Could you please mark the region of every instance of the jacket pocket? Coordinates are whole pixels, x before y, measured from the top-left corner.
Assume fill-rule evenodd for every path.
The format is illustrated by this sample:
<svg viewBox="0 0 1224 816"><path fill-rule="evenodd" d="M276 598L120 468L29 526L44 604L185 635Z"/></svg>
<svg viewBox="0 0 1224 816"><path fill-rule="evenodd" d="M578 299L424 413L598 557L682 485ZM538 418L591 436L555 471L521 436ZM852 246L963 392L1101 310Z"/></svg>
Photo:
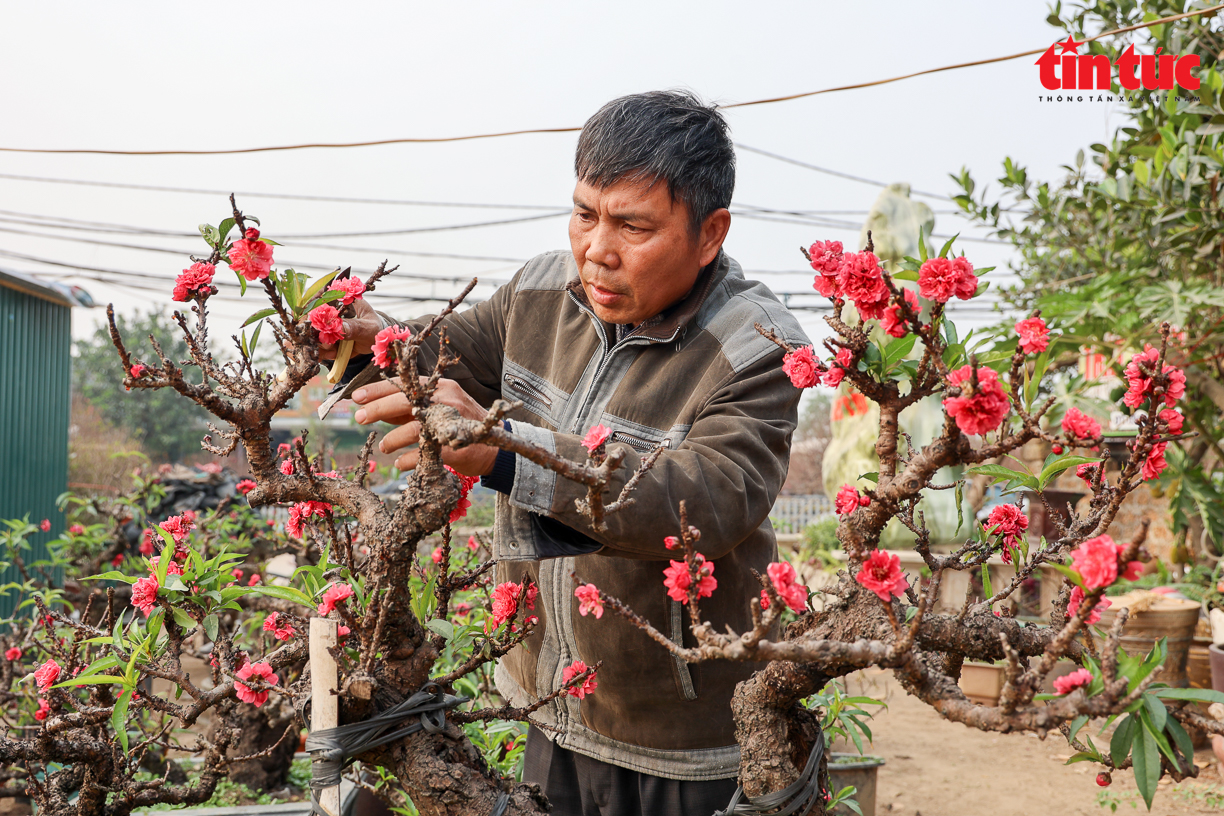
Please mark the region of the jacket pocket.
<svg viewBox="0 0 1224 816"><path fill-rule="evenodd" d="M669 448L671 440L666 437L659 441L654 441L618 430L613 433L609 441L612 442L623 442L639 452L644 453L649 451L660 444L665 448Z"/></svg>
<svg viewBox="0 0 1224 816"><path fill-rule="evenodd" d="M552 400L544 391L525 379L507 373L503 376L503 380L510 390L549 409L552 407Z"/></svg>

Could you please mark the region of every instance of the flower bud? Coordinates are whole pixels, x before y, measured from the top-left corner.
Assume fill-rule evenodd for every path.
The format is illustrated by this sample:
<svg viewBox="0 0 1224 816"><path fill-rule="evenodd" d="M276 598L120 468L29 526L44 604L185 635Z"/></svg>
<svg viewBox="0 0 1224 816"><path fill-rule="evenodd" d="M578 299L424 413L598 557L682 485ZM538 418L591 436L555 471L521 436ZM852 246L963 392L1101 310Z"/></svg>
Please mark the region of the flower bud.
<svg viewBox="0 0 1224 816"><path fill-rule="evenodd" d="M1105 787L1109 786L1113 780L1109 772L1102 772L1097 775L1096 780L1097 786Z"/></svg>
<svg viewBox="0 0 1224 816"><path fill-rule="evenodd" d="M244 234L245 239L249 241L254 241L259 240L260 236L260 231L255 228L248 228Z"/></svg>
<svg viewBox="0 0 1224 816"><path fill-rule="evenodd" d="M862 507L866 507L870 504L871 500L870 496L863 494L858 499L858 504Z"/></svg>
<svg viewBox="0 0 1224 816"><path fill-rule="evenodd" d="M1052 452L1057 455L1058 454L1062 454L1064 449L1062 445L1058 444L1052 445Z"/></svg>

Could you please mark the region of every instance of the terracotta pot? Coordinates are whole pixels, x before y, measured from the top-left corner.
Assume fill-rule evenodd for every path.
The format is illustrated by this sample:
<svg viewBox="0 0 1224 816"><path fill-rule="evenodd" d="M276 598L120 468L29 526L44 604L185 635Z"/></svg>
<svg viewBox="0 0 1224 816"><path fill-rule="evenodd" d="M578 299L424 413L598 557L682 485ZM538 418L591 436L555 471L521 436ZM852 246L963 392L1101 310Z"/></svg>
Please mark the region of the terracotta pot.
<svg viewBox="0 0 1224 816"><path fill-rule="evenodd" d="M1140 612L1131 612L1125 625L1120 641L1121 646L1130 656L1143 656L1149 652L1160 638L1167 638L1167 658L1164 666L1157 673L1157 679L1174 687L1183 688L1188 686L1187 669L1189 651L1200 612L1200 605L1191 601L1165 597L1154 603L1152 607ZM1119 609L1124 607L1128 598L1139 593L1129 593L1111 599L1114 605L1102 613L1099 627L1105 631L1112 625Z"/></svg>
<svg viewBox="0 0 1224 816"><path fill-rule="evenodd" d="M851 754L833 753L828 764L832 794L849 785L853 785L858 790L854 798L864 816L873 816L876 812L876 796L878 769L885 764L885 760L879 757ZM829 812L837 816L854 816L854 812L843 804Z"/></svg>
<svg viewBox="0 0 1224 816"><path fill-rule="evenodd" d="M1214 690L1224 692L1224 648L1213 644L1208 647L1212 687Z"/></svg>
<svg viewBox="0 0 1224 816"><path fill-rule="evenodd" d="M1187 678L1190 687L1195 688L1209 689L1213 687L1209 649L1211 642L1210 638L1195 637L1189 649L1187 664Z"/></svg>
<svg viewBox="0 0 1224 816"><path fill-rule="evenodd" d="M1004 667L994 664L974 662L965 662L962 667L959 685L969 700L977 704L989 706L996 706L1004 683Z"/></svg>

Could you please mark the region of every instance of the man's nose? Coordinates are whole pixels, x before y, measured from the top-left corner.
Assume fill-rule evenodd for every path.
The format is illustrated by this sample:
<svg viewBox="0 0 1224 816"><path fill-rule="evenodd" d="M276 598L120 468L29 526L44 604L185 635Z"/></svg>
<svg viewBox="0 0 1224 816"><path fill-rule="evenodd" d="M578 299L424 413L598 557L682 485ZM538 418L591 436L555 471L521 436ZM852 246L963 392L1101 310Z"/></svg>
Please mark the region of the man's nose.
<svg viewBox="0 0 1224 816"><path fill-rule="evenodd" d="M616 268L618 264L618 254L616 249L615 232L615 226L601 222L590 232L590 242L586 254L586 260L607 268Z"/></svg>

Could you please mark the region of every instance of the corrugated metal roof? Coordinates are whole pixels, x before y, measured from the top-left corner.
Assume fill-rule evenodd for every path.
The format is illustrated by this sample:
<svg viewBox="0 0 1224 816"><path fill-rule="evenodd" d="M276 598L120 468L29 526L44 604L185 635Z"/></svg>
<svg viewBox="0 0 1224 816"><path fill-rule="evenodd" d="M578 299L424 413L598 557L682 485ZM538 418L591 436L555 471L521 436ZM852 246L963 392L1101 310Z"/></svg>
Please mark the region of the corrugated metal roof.
<svg viewBox="0 0 1224 816"><path fill-rule="evenodd" d="M13 270L0 268L0 285L62 306L92 308L95 304L88 292L81 287L54 281L43 280L31 275L17 272Z"/></svg>

